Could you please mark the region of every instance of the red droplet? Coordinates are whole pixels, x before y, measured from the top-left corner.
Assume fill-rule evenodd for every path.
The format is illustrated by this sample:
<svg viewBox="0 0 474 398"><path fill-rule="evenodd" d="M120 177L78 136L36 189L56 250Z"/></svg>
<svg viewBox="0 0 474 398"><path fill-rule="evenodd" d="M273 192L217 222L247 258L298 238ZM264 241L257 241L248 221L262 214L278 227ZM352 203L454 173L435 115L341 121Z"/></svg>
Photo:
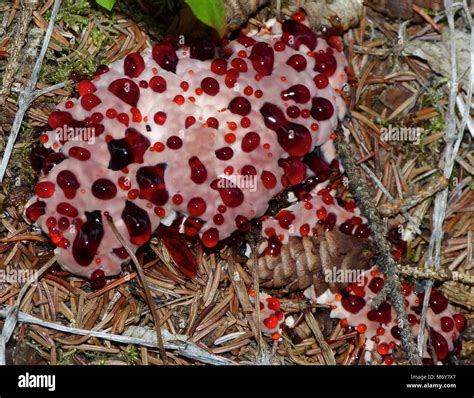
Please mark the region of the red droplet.
<svg viewBox="0 0 474 398"><path fill-rule="evenodd" d="M260 144L260 136L258 133L254 132L249 132L244 136L242 140L241 147L244 152L250 152L256 149Z"/></svg>
<svg viewBox="0 0 474 398"><path fill-rule="evenodd" d="M274 63L274 51L272 47L268 43L262 42L257 42L252 48L251 53L249 57L256 72L261 76L267 76L272 74Z"/></svg>
<svg viewBox="0 0 474 398"><path fill-rule="evenodd" d="M106 282L105 274L103 270L101 269L97 269L91 274L90 281L92 287L97 290L105 286Z"/></svg>
<svg viewBox="0 0 474 398"><path fill-rule="evenodd" d="M290 57L286 63L288 65L295 69L296 71L300 72L306 69L307 65L307 61L305 57L303 55L299 54L295 54Z"/></svg>
<svg viewBox="0 0 474 398"><path fill-rule="evenodd" d="M217 58L212 61L211 66L211 71L214 73L218 75L225 75L227 70L227 60L222 58Z"/></svg>
<svg viewBox="0 0 474 398"><path fill-rule="evenodd" d="M349 312L353 314L355 314L359 312L365 305L366 304L365 300L361 297L354 295L350 295L346 296L341 299L341 304L344 309Z"/></svg>
<svg viewBox="0 0 474 398"><path fill-rule="evenodd" d="M74 146L69 149L68 154L72 157L82 161L86 161L90 159L91 155L90 151L88 149L77 146Z"/></svg>
<svg viewBox="0 0 474 398"><path fill-rule="evenodd" d="M215 247L219 241L219 233L217 229L215 228L210 228L204 232L201 238L202 241L205 246L209 248Z"/></svg>
<svg viewBox="0 0 474 398"><path fill-rule="evenodd" d="M142 57L139 53L134 52L127 55L124 61L124 72L128 77L133 78L137 78L142 73L145 68L145 63Z"/></svg>
<svg viewBox="0 0 474 398"><path fill-rule="evenodd" d="M37 201L33 203L25 210L25 214L28 219L32 222L37 222L38 218L45 214L46 208L46 202L42 201L37 200Z"/></svg>
<svg viewBox="0 0 474 398"><path fill-rule="evenodd" d="M205 77L201 82L201 87L205 93L211 96L216 96L219 92L219 84L217 80L211 77Z"/></svg>
<svg viewBox="0 0 474 398"><path fill-rule="evenodd" d="M277 182L277 180L274 174L268 171L264 170L261 175L262 184L263 184L266 189L272 189L276 186Z"/></svg>
<svg viewBox="0 0 474 398"><path fill-rule="evenodd" d="M299 84L292 86L288 89L281 92L281 98L285 101L293 100L297 103L301 104L305 103L309 101L311 96L310 92L306 86Z"/></svg>
<svg viewBox="0 0 474 398"><path fill-rule="evenodd" d="M237 114L241 116L246 116L250 113L251 109L251 105L249 101L249 100L244 97L234 97L230 102L228 106L228 108L232 113Z"/></svg>
<svg viewBox="0 0 474 398"><path fill-rule="evenodd" d="M130 238L130 242L135 245L140 246L146 243L149 239L151 235L151 223L147 212L136 205L132 202L127 200L126 204L121 216L125 224L129 234Z"/></svg>
<svg viewBox="0 0 474 398"><path fill-rule="evenodd" d="M223 147L215 151L215 153L216 157L220 160L226 161L232 158L234 153L234 152L231 147Z"/></svg>
<svg viewBox="0 0 474 398"><path fill-rule="evenodd" d="M368 287L372 292L377 293L381 291L384 285L384 281L382 278L378 277L374 277L370 282L368 286Z"/></svg>
<svg viewBox="0 0 474 398"><path fill-rule="evenodd" d="M367 313L367 318L371 321L373 321L378 322L383 324L387 324L392 320L391 311L391 305L387 302L382 302L377 309L372 310Z"/></svg>
<svg viewBox="0 0 474 398"><path fill-rule="evenodd" d="M461 314L454 314L453 317L455 323L456 328L460 333L464 327L466 323L466 318Z"/></svg>
<svg viewBox="0 0 474 398"><path fill-rule="evenodd" d="M130 79L122 78L114 81L109 85L108 90L113 94L129 105L135 107L137 106L140 96L140 90L136 83Z"/></svg>
<svg viewBox="0 0 474 398"><path fill-rule="evenodd" d="M439 314L440 313L446 309L448 305L448 301L442 294L435 290L434 289L431 293L429 301L429 305L435 314Z"/></svg>
<svg viewBox="0 0 474 398"><path fill-rule="evenodd" d="M191 180L197 184L201 184L205 182L207 178L207 170L203 163L200 161L198 157L194 156L189 159L189 164L191 171Z"/></svg>
<svg viewBox="0 0 474 398"><path fill-rule="evenodd" d="M318 72L327 76L330 76L334 74L337 68L337 63L336 59L333 55L328 52L319 53L319 52L315 54L315 66L314 70Z"/></svg>
<svg viewBox="0 0 474 398"><path fill-rule="evenodd" d="M156 112L154 116L154 122L159 125L163 125L166 122L167 116L165 112L159 111L160 112Z"/></svg>
<svg viewBox="0 0 474 398"><path fill-rule="evenodd" d="M453 318L446 316L445 316L440 319L440 321L442 330L447 333L448 332L452 331L455 325Z"/></svg>
<svg viewBox="0 0 474 398"><path fill-rule="evenodd" d="M161 76L155 76L150 79L149 84L150 89L158 93L162 93L166 91L167 85L166 80Z"/></svg>
<svg viewBox="0 0 474 398"><path fill-rule="evenodd" d="M164 43L158 43L153 47L152 52L152 57L159 66L164 69L175 74L177 65L179 61L176 52L172 46L168 44Z"/></svg>
<svg viewBox="0 0 474 398"><path fill-rule="evenodd" d="M83 80L78 83L77 88L78 91L80 96L84 96L84 95L92 93L96 91L97 90L95 86L91 81L87 80Z"/></svg>
<svg viewBox="0 0 474 398"><path fill-rule="evenodd" d="M436 354L438 360L442 360L446 358L448 356L449 352L449 348L448 343L444 337L439 333L437 332L432 328L430 328L431 342Z"/></svg>
<svg viewBox="0 0 474 398"><path fill-rule="evenodd" d="M38 183L35 188L35 194L40 198L47 198L51 197L54 193L55 191L55 187L54 183L48 181L44 181Z"/></svg>
<svg viewBox="0 0 474 398"><path fill-rule="evenodd" d="M92 212L85 212L86 218L86 222L82 224L76 236L72 246L73 257L78 264L82 266L88 266L93 260L104 235L104 231L102 221L102 216L100 210L96 210Z"/></svg>
<svg viewBox="0 0 474 398"><path fill-rule="evenodd" d="M148 166L139 168L136 174L136 179L139 186L139 198L147 200L157 206L161 206L167 203L169 196L165 183L165 178L164 174L166 169L166 164L162 163L155 166Z"/></svg>
<svg viewBox="0 0 474 398"><path fill-rule="evenodd" d="M311 116L316 120L321 121L330 119L334 113L334 108L331 102L325 98L321 97L316 97L312 99Z"/></svg>
<svg viewBox="0 0 474 398"><path fill-rule="evenodd" d="M326 88L329 84L329 80L327 76L324 74L318 74L313 79L315 84L318 89L322 89Z"/></svg>
<svg viewBox="0 0 474 398"><path fill-rule="evenodd" d="M91 110L102 102L96 95L92 94L85 94L81 99L81 106L88 111L92 111Z"/></svg>
<svg viewBox="0 0 474 398"><path fill-rule="evenodd" d="M111 199L115 197L117 193L117 188L115 184L107 178L102 178L95 181L92 186L91 191L94 196L99 199L103 200L107 200Z"/></svg>
<svg viewBox="0 0 474 398"><path fill-rule="evenodd" d="M291 19L283 22L282 27L283 32L282 39L288 46L295 49L299 49L300 45L306 45L311 52L316 48L317 43L317 39L315 34L310 28L303 24L297 21Z"/></svg>

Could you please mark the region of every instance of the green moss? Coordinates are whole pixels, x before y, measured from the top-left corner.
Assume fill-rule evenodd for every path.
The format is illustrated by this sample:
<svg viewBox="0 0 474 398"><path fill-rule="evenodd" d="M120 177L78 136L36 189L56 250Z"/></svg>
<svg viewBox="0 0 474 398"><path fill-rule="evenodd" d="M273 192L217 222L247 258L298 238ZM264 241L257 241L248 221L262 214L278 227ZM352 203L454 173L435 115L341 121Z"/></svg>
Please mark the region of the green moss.
<svg viewBox="0 0 474 398"><path fill-rule="evenodd" d="M62 21L70 29L76 32L80 32L84 28L90 23L89 18L87 17L91 10L90 4L88 0L64 0L56 18L57 21ZM45 19L49 21L51 9L45 13Z"/></svg>
<svg viewBox="0 0 474 398"><path fill-rule="evenodd" d="M135 345L128 345L123 351L123 355L125 358L126 362L130 365L135 365L139 360L139 354Z"/></svg>

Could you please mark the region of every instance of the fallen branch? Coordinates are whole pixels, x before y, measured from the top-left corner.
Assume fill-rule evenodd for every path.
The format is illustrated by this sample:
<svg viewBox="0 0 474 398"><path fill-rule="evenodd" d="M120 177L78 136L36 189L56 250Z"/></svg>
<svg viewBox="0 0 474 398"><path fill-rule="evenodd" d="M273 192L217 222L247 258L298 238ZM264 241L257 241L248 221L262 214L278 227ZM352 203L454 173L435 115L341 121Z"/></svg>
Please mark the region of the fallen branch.
<svg viewBox="0 0 474 398"><path fill-rule="evenodd" d="M20 311L18 314L18 319L19 323L38 325L45 328L62 332L85 336L89 336L125 344L131 344L148 347L159 348L156 339L153 339L154 335L151 336L143 331L144 328L135 329L131 326L126 332L133 336L111 334L99 331L68 327L63 325L45 321L33 316ZM188 336L180 335L174 335L163 329L164 346L166 349L175 351L178 355L212 365L234 365L234 362L222 357L207 352L192 342L187 341ZM6 306L6 309L0 309L0 318L7 318L14 307ZM135 337L142 329L143 336L147 336L148 338Z"/></svg>
<svg viewBox="0 0 474 398"><path fill-rule="evenodd" d="M401 339L403 348L407 352L409 360L412 364L421 364L421 357L417 355L416 346L413 339L405 308L405 298L401 290L400 280L396 263L392 255L392 248L386 237L386 232L382 220L379 215L373 199L374 197L372 190L368 186L360 169L355 160L357 157L349 142L346 142L341 134L335 142L338 154L349 178L349 186L354 194L360 207L362 213L368 220L374 243L379 255L378 260L378 264L385 278L387 289L387 293L394 307L399 321L398 325L401 330Z"/></svg>

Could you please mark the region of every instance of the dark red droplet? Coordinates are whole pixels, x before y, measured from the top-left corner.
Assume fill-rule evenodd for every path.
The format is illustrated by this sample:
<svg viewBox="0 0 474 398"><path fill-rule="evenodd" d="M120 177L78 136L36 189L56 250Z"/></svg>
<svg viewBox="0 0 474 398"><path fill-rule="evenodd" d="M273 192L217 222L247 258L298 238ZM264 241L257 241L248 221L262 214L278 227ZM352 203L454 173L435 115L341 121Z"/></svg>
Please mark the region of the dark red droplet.
<svg viewBox="0 0 474 398"><path fill-rule="evenodd" d="M107 178L102 178L95 181L92 186L91 191L94 196L99 199L103 200L107 200L111 199L115 197L117 193L117 188L115 184Z"/></svg>
<svg viewBox="0 0 474 398"><path fill-rule="evenodd" d="M212 182L211 188L218 191L224 204L228 207L234 208L240 206L244 199L244 195L241 189L236 186L233 182L224 178L220 178Z"/></svg>
<svg viewBox="0 0 474 398"><path fill-rule="evenodd" d="M274 51L271 45L267 43L263 42L259 42L253 45L251 53L249 57L256 72L261 76L267 76L272 74L274 65Z"/></svg>
<svg viewBox="0 0 474 398"><path fill-rule="evenodd" d="M232 113L237 114L241 116L246 116L250 113L251 109L251 105L248 99L247 99L243 97L234 97L230 102L228 106L228 108Z"/></svg>
<svg viewBox="0 0 474 398"><path fill-rule="evenodd" d="M325 98L321 97L316 97L312 99L311 116L316 120L321 121L330 119L334 113L334 108L331 102Z"/></svg>
<svg viewBox="0 0 474 398"><path fill-rule="evenodd" d="M281 92L281 98L285 101L293 100L297 103L302 104L307 102L310 100L311 96L309 89L306 86L299 84L292 86L288 89Z"/></svg>
<svg viewBox="0 0 474 398"><path fill-rule="evenodd" d="M70 199L74 198L78 189L79 189L80 185L75 175L71 171L67 170L62 170L57 176L57 183L64 193L66 198Z"/></svg>
<svg viewBox="0 0 474 398"><path fill-rule="evenodd" d="M190 158L188 163L190 167L191 173L191 180L197 184L201 184L205 182L207 178L207 170L205 166L200 160L198 157L194 156Z"/></svg>
<svg viewBox="0 0 474 398"><path fill-rule="evenodd" d="M108 90L127 104L133 107L137 106L140 96L140 90L138 86L135 82L131 80L126 78L122 78L114 81L109 85Z"/></svg>
<svg viewBox="0 0 474 398"><path fill-rule="evenodd" d="M296 71L300 72L306 69L307 65L307 63L306 59L303 55L299 54L295 54L290 57L286 63L288 65L295 69Z"/></svg>
<svg viewBox="0 0 474 398"><path fill-rule="evenodd" d="M364 299L364 298L354 295L347 295L346 297L342 297L341 302L342 307L347 311L353 314L357 313L364 307L366 303Z"/></svg>
<svg viewBox="0 0 474 398"><path fill-rule="evenodd" d="M435 351L437 359L441 361L447 357L449 353L449 348L448 343L445 338L441 334L437 332L432 328L430 328L431 343Z"/></svg>
<svg viewBox="0 0 474 398"><path fill-rule="evenodd" d="M289 229L292 223L295 218L295 216L292 211L286 210L281 210L275 217L281 227L285 229Z"/></svg>
<svg viewBox="0 0 474 398"><path fill-rule="evenodd" d="M91 212L85 212L86 220L79 229L72 246L72 253L75 260L80 266L88 266L93 260L99 247L104 235L101 211L97 210Z"/></svg>
<svg viewBox="0 0 474 398"><path fill-rule="evenodd" d="M60 152L53 152L48 155L44 161L43 165L42 170L45 175L48 175L52 168L59 164L67 158Z"/></svg>
<svg viewBox="0 0 474 398"><path fill-rule="evenodd" d="M434 289L431 293L429 301L429 305L435 314L439 314L440 313L446 309L448 305L448 300L439 292L435 290Z"/></svg>
<svg viewBox="0 0 474 398"><path fill-rule="evenodd" d="M372 292L377 293L381 291L384 285L384 281L382 278L378 277L374 277L370 282L368 286L368 287Z"/></svg>
<svg viewBox="0 0 474 398"><path fill-rule="evenodd" d="M107 145L111 157L108 168L114 170L120 170L132 163L143 163L143 157L151 142L144 136L133 128L127 128L124 139L112 139Z"/></svg>
<svg viewBox="0 0 474 398"><path fill-rule="evenodd" d="M170 72L175 73L177 65L179 60L176 53L175 49L170 45L166 43L157 43L153 48L152 52L152 56L156 63L162 68Z"/></svg>
<svg viewBox="0 0 474 398"><path fill-rule="evenodd" d="M205 200L200 197L196 197L190 199L187 205L187 209L189 214L194 217L198 217L202 215L206 210L207 206Z"/></svg>
<svg viewBox="0 0 474 398"><path fill-rule="evenodd" d="M281 251L282 244L281 242L276 235L273 235L268 238L267 239L267 246L264 251L264 255L274 256L274 257L279 255Z"/></svg>
<svg viewBox="0 0 474 398"><path fill-rule="evenodd" d="M238 42L247 48L253 46L256 42L256 40L240 32L240 34L238 38L237 37L237 42Z"/></svg>
<svg viewBox="0 0 474 398"><path fill-rule="evenodd" d="M99 97L98 97L94 94L85 94L81 99L81 106L88 111L92 111L91 110L102 102Z"/></svg>
<svg viewBox="0 0 474 398"><path fill-rule="evenodd" d="M282 39L288 46L295 49L299 49L300 45L306 45L307 48L312 51L316 48L317 42L317 38L314 32L310 28L300 22L290 19L283 22L282 27L283 32Z"/></svg>
<svg viewBox="0 0 474 398"><path fill-rule="evenodd" d="M177 150L181 148L183 144L182 139L178 136L170 136L167 140L166 144L170 149Z"/></svg>
<svg viewBox="0 0 474 398"><path fill-rule="evenodd" d="M260 136L258 133L254 132L249 132L244 136L242 140L241 147L244 152L250 152L256 149L260 144Z"/></svg>
<svg viewBox="0 0 474 398"><path fill-rule="evenodd" d="M166 164L162 163L155 166L149 166L138 168L136 175L136 179L139 186L139 198L147 200L157 206L161 206L167 203L169 196L165 183L165 176Z"/></svg>
<svg viewBox="0 0 474 398"><path fill-rule="evenodd" d="M207 77L202 80L200 85L201 85L202 90L207 94L211 96L216 96L219 92L219 84L217 80L211 77Z"/></svg>
<svg viewBox="0 0 474 398"><path fill-rule="evenodd" d="M223 58L217 58L212 61L211 66L211 71L216 74L219 75L225 75L227 71L227 60Z"/></svg>
<svg viewBox="0 0 474 398"><path fill-rule="evenodd" d="M393 326L391 329L391 334L395 339L400 340L401 338L401 331L399 327L397 326Z"/></svg>
<svg viewBox="0 0 474 398"><path fill-rule="evenodd" d="M138 53L134 52L127 55L124 61L124 72L128 77L133 78L137 78L142 73L145 68L145 63L142 56Z"/></svg>
<svg viewBox="0 0 474 398"><path fill-rule="evenodd" d="M456 328L460 333L464 327L466 323L466 318L461 314L454 314L453 317L455 323Z"/></svg>
<svg viewBox="0 0 474 398"><path fill-rule="evenodd" d="M90 151L88 149L77 146L74 146L70 148L68 152L69 156L77 159L82 161L86 161L90 159L91 155Z"/></svg>
<svg viewBox="0 0 474 398"><path fill-rule="evenodd" d="M218 159L221 160L225 161L230 159L233 157L234 153L233 149L230 147L224 147L215 151L215 154Z"/></svg>
<svg viewBox="0 0 474 398"><path fill-rule="evenodd" d="M135 245L140 246L146 243L149 239L151 235L151 223L147 212L136 205L132 202L127 200L126 204L121 216L126 226L130 238L130 242Z"/></svg>
<svg viewBox="0 0 474 398"><path fill-rule="evenodd" d="M333 54L327 52L319 53L319 52L315 54L315 65L314 70L318 72L327 76L333 75L336 71L337 67L337 63L336 59Z"/></svg>
<svg viewBox="0 0 474 398"><path fill-rule="evenodd" d="M372 310L367 313L367 318L371 321L379 322L380 323L387 324L392 320L391 311L391 305L387 302L382 302L377 309Z"/></svg>
<svg viewBox="0 0 474 398"><path fill-rule="evenodd" d="M91 274L90 281L92 287L97 290L105 286L106 282L105 272L101 269L97 269Z"/></svg>
<svg viewBox="0 0 474 398"><path fill-rule="evenodd" d="M371 233L370 229L367 224L362 224L357 227L354 233L354 236L358 238L367 238L369 237Z"/></svg>
<svg viewBox="0 0 474 398"><path fill-rule="evenodd" d="M443 332L447 333L452 331L455 325L453 318L446 316L445 316L440 319L441 327Z"/></svg>
<svg viewBox="0 0 474 398"><path fill-rule="evenodd" d="M257 175L257 171L255 167L251 165L246 165L242 167L241 171L241 175L253 176Z"/></svg>
<svg viewBox="0 0 474 398"><path fill-rule="evenodd" d="M166 91L167 85L166 80L161 76L155 76L150 79L149 84L150 89L158 93L162 93Z"/></svg>
<svg viewBox="0 0 474 398"><path fill-rule="evenodd" d="M112 249L112 251L115 255L121 259L126 259L130 256L129 255L125 248L123 246L121 247Z"/></svg>
<svg viewBox="0 0 474 398"><path fill-rule="evenodd" d="M78 210L73 206L68 203L64 202L62 202L57 205L56 210L59 213L67 216L73 218L78 216Z"/></svg>
<svg viewBox="0 0 474 398"><path fill-rule="evenodd" d="M211 248L216 246L219 241L219 233L217 229L215 228L210 228L204 232L201 238L201 240L206 247Z"/></svg>
<svg viewBox="0 0 474 398"><path fill-rule="evenodd" d="M235 220L236 227L237 227L240 231L245 232L249 231L250 227L250 225L249 220L245 217L241 215L238 215Z"/></svg>
<svg viewBox="0 0 474 398"><path fill-rule="evenodd" d="M275 105L270 103L266 103L261 107L260 112L264 118L265 125L276 132L277 136L278 142L283 149L291 155L299 157L305 155L311 149L312 141L311 134L305 126L287 121L281 109Z"/></svg>
<svg viewBox="0 0 474 398"><path fill-rule="evenodd" d="M45 214L46 206L46 202L42 201L37 200L37 201L33 203L25 210L25 214L28 219L32 222L37 222L38 218Z"/></svg>

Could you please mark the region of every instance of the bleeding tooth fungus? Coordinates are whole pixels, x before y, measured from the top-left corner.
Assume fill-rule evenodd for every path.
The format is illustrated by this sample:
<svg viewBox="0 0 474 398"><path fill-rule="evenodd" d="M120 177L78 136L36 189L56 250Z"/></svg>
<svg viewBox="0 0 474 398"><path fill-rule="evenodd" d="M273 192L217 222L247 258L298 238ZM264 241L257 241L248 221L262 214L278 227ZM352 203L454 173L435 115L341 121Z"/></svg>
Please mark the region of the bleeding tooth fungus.
<svg viewBox="0 0 474 398"><path fill-rule="evenodd" d="M95 287L103 286L106 277L118 274L129 257L106 221L106 215L112 218L119 232L133 250L145 244L157 229L172 225L188 237L199 236L205 247L212 248L236 230L248 231L250 220L264 215L270 200L285 189L309 179L314 182L309 192L302 193L297 204L263 220L262 229L268 241L260 251L275 256L290 235L303 236L313 235L317 224L327 229L339 228L344 233L362 238L370 236L370 230L354 203L338 201L329 183L330 173L340 171L332 140L339 121L346 114L345 104L339 93L346 83L346 59L338 37L317 38L300 12L296 17L282 23L271 21L258 32L229 41L221 52L209 41L178 47L170 40L165 40L140 54L132 53L108 66L101 66L92 79L79 81L77 87L80 97L66 100L49 116L48 123L30 157L31 163L39 178L34 195L25 211L26 217L51 237L62 269L90 279ZM336 308L332 314L378 341L378 351L389 356L398 340L396 321L389 303L372 312L366 302L381 283L368 273L363 293L345 292L339 301L327 295L314 300L335 303ZM439 297L434 297L428 318L433 346L441 361L451 351L462 321L452 315ZM283 319L278 300L262 294L262 330L276 338ZM412 292L407 297L410 312L416 319L416 296ZM167 240L179 246L179 238L174 235ZM180 253L183 258L190 258L189 253Z"/></svg>

